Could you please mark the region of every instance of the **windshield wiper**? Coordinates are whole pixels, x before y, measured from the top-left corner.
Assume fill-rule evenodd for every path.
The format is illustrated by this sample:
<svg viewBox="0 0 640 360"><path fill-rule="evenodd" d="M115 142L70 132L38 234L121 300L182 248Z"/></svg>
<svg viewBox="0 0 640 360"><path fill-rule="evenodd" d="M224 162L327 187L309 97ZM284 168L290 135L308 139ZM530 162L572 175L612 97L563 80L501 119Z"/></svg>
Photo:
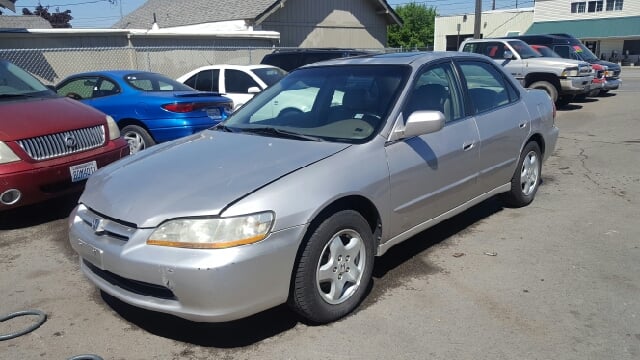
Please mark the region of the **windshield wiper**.
<svg viewBox="0 0 640 360"><path fill-rule="evenodd" d="M242 130L245 132L249 132L258 134L262 134L270 136L293 139L309 141L324 141L320 138L314 136L306 135L290 131L272 127L258 127L256 128L243 128Z"/></svg>
<svg viewBox="0 0 640 360"><path fill-rule="evenodd" d="M33 95L27 94L0 94L0 98L7 98L24 97L34 97Z"/></svg>
<svg viewBox="0 0 640 360"><path fill-rule="evenodd" d="M239 130L237 129L226 126L224 123L221 122L219 123L213 127L212 128L213 130L217 130L222 131L235 133L233 132L239 132Z"/></svg>

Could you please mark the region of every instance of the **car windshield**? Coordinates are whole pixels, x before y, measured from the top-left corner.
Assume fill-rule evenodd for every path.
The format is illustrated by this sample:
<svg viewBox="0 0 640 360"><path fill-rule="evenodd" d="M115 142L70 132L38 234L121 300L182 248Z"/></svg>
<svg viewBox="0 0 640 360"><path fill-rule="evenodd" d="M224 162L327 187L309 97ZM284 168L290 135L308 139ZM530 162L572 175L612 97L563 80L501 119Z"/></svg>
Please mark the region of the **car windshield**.
<svg viewBox="0 0 640 360"><path fill-rule="evenodd" d="M538 46L533 48L543 56L546 57L560 58L562 57L549 48L545 46Z"/></svg>
<svg viewBox="0 0 640 360"><path fill-rule="evenodd" d="M20 97L30 97L51 96L55 94L50 90L34 77L19 67L7 61L0 61L0 100L9 99Z"/></svg>
<svg viewBox="0 0 640 360"><path fill-rule="evenodd" d="M595 61L599 60L588 48L581 43L577 44L572 44L574 50L578 55L580 58L586 61Z"/></svg>
<svg viewBox="0 0 640 360"><path fill-rule="evenodd" d="M286 71L276 67L271 67L267 68L259 68L251 70L268 86L271 86L279 81L285 76L288 75Z"/></svg>
<svg viewBox="0 0 640 360"><path fill-rule="evenodd" d="M524 59L533 58L543 56L538 53L532 48L529 45L522 41L517 40L519 41L511 40L513 41L508 41L509 45L517 52L519 53L521 58Z"/></svg>
<svg viewBox="0 0 640 360"><path fill-rule="evenodd" d="M151 92L160 91L194 91L194 89L160 74L142 72L140 73L131 73L124 76L124 79L129 85L138 90Z"/></svg>
<svg viewBox="0 0 640 360"><path fill-rule="evenodd" d="M400 65L350 65L346 66L336 66L314 67L297 70L259 94L237 111L222 125L218 128L226 131L245 132L257 135L314 140L360 143L370 140L383 125L411 70L409 67Z"/></svg>

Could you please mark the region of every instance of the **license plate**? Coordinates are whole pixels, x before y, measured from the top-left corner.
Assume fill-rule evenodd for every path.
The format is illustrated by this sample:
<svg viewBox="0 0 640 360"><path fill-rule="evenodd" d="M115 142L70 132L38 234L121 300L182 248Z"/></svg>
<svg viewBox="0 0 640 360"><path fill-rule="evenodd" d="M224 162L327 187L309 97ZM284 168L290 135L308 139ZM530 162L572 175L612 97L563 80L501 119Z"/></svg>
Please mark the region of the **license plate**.
<svg viewBox="0 0 640 360"><path fill-rule="evenodd" d="M76 250L77 249L80 256L91 263L99 268L103 269L103 251L81 240L77 239L77 245Z"/></svg>
<svg viewBox="0 0 640 360"><path fill-rule="evenodd" d="M221 117L220 110L217 108L208 108L206 111L208 117L209 117L212 119L221 119Z"/></svg>
<svg viewBox="0 0 640 360"><path fill-rule="evenodd" d="M95 160L91 162L73 166L69 167L72 182L76 182L81 181L86 179L97 170L97 164Z"/></svg>

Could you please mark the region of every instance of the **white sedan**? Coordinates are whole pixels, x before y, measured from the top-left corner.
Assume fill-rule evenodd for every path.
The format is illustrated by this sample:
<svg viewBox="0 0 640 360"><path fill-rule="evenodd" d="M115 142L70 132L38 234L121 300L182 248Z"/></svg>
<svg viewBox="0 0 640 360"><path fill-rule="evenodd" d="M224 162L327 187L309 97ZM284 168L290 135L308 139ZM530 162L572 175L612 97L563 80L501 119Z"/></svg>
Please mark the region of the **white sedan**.
<svg viewBox="0 0 640 360"><path fill-rule="evenodd" d="M257 93L276 83L288 73L277 67L269 65L233 65L223 64L221 65L211 65L198 68L188 73L177 78L177 81L198 90L223 93L234 101L234 110L240 107Z"/></svg>

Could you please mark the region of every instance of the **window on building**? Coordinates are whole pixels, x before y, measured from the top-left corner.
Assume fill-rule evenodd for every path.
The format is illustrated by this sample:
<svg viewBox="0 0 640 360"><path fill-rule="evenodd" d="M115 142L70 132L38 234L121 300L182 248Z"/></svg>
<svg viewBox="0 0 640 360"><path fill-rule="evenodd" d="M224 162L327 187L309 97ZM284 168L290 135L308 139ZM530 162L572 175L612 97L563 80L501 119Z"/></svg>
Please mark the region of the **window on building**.
<svg viewBox="0 0 640 360"><path fill-rule="evenodd" d="M597 0L599 1L589 1L588 6L588 12L596 12L603 11L603 1L601 0Z"/></svg>
<svg viewBox="0 0 640 360"><path fill-rule="evenodd" d="M623 10L623 0L606 0L606 11Z"/></svg>
<svg viewBox="0 0 640 360"><path fill-rule="evenodd" d="M571 12L574 13L584 13L586 8L586 2L574 2L572 3L571 4Z"/></svg>

